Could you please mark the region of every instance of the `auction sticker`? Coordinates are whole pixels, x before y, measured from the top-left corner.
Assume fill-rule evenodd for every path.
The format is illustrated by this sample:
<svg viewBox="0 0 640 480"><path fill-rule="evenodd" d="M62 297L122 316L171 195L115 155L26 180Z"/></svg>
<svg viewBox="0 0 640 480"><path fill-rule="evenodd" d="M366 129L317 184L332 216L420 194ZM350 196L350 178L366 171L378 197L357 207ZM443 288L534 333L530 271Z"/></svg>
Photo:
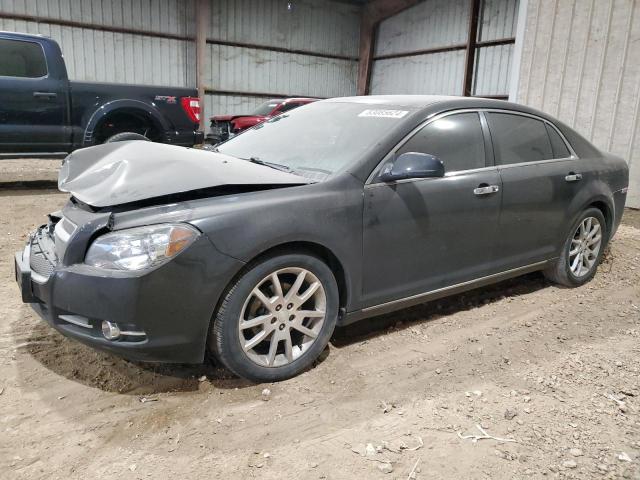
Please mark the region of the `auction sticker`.
<svg viewBox="0 0 640 480"><path fill-rule="evenodd" d="M409 111L395 110L373 109L369 109L361 112L358 116L361 117L367 117L390 118L401 118L405 116Z"/></svg>

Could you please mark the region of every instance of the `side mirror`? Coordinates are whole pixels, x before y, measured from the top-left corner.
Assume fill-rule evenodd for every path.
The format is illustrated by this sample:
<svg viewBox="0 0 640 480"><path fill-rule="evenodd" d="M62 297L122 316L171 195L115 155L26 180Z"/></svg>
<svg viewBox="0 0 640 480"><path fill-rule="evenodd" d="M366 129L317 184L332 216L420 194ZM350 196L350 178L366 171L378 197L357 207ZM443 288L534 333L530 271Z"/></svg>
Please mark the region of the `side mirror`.
<svg viewBox="0 0 640 480"><path fill-rule="evenodd" d="M406 152L396 157L394 161L387 164L380 175L380 180L387 182L413 178L424 178L443 177L445 173L443 162L433 155L415 152Z"/></svg>

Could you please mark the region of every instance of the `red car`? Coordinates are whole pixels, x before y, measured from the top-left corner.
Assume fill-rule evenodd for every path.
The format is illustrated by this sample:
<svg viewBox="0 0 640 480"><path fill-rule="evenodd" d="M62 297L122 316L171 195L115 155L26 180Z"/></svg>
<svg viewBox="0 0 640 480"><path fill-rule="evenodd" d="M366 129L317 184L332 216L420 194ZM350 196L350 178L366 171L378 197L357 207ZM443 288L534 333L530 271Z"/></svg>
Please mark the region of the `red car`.
<svg viewBox="0 0 640 480"><path fill-rule="evenodd" d="M207 137L208 143L216 144L225 141L246 129L280 114L301 106L319 100L314 98L278 98L269 100L261 105L250 115L221 115L210 117L210 131Z"/></svg>

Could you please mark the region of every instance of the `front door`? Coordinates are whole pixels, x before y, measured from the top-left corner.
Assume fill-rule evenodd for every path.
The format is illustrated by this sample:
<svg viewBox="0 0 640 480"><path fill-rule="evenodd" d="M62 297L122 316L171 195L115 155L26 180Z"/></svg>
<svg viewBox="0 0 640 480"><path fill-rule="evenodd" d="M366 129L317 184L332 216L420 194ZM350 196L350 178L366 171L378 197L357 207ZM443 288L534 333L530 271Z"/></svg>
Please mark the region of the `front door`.
<svg viewBox="0 0 640 480"><path fill-rule="evenodd" d="M431 121L397 149L396 153L417 152L432 154L444 161L446 175L441 178L415 179L384 183L375 179L365 187L364 198L363 283L363 299L365 307L450 286L494 273L494 262L501 197L501 184L499 172L487 161L485 135L477 111L451 114Z"/></svg>
<svg viewBox="0 0 640 480"><path fill-rule="evenodd" d="M42 47L38 42L0 38L0 154L27 152L31 153L62 152L68 149L68 130L65 124L65 116L67 93L67 82L50 76Z"/></svg>

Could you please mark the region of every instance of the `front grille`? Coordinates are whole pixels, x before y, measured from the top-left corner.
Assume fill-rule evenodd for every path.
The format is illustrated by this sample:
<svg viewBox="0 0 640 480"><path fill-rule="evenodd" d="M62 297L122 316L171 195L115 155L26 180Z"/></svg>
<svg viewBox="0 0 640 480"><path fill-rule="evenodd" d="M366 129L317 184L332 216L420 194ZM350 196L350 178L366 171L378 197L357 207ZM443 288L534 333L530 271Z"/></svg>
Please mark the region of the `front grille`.
<svg viewBox="0 0 640 480"><path fill-rule="evenodd" d="M30 269L34 272L45 277L49 277L54 272L54 264L47 258L36 236L32 241L31 245L30 264Z"/></svg>
<svg viewBox="0 0 640 480"><path fill-rule="evenodd" d="M53 225L48 225L39 228L32 236L30 242L30 254L29 258L30 268L32 272L42 277L48 278L53 273L57 260L55 248L55 241L51 233Z"/></svg>

